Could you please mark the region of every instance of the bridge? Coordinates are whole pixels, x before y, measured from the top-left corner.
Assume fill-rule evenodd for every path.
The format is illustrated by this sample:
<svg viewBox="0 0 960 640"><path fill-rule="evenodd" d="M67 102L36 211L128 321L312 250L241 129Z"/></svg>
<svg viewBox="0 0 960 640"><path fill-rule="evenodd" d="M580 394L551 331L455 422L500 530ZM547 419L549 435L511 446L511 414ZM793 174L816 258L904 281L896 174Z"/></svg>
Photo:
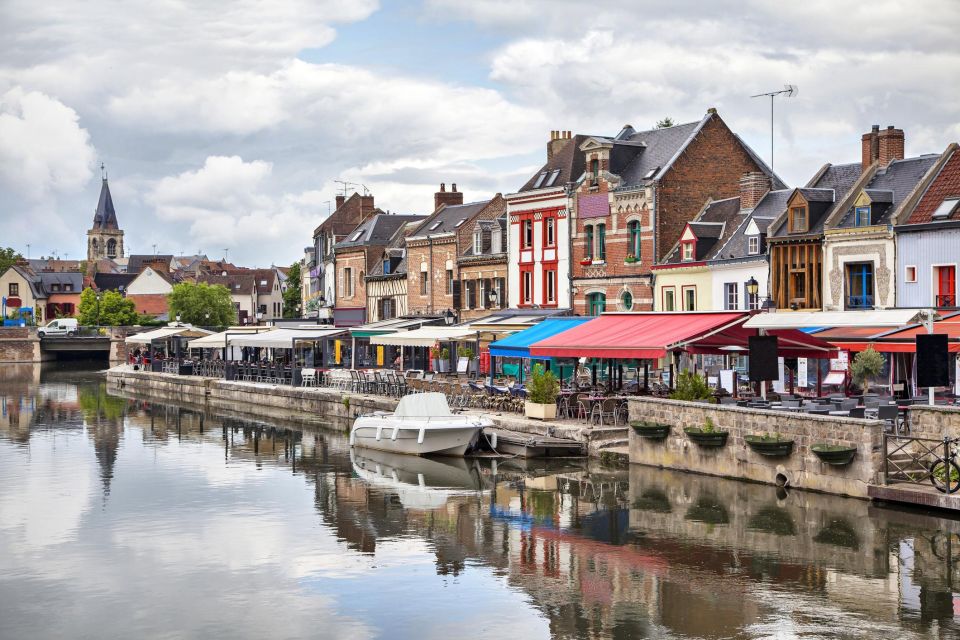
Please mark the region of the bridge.
<svg viewBox="0 0 960 640"><path fill-rule="evenodd" d="M57 359L94 358L104 358L113 363L125 362L127 358L125 340L127 333L127 327L109 327L86 329L77 336L39 336L36 327L1 327L0 332L0 363L9 362L38 362Z"/></svg>
<svg viewBox="0 0 960 640"><path fill-rule="evenodd" d="M109 353L113 339L110 335L82 336L46 336L40 337L41 352L52 353L91 352L104 352Z"/></svg>

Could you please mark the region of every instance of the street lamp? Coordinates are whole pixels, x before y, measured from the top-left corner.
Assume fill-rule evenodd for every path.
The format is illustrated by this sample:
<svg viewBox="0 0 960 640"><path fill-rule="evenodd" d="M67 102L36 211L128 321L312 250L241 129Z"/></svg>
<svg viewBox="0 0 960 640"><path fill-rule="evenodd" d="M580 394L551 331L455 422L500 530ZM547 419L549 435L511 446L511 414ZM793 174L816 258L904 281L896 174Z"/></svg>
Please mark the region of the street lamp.
<svg viewBox="0 0 960 640"><path fill-rule="evenodd" d="M181 315L179 312L176 316L176 322L179 324L181 321Z"/></svg>
<svg viewBox="0 0 960 640"><path fill-rule="evenodd" d="M496 290L491 290L489 294L490 303L492 307L498 307L498 300L499 296Z"/></svg>
<svg viewBox="0 0 960 640"><path fill-rule="evenodd" d="M257 311L256 316L258 326L262 320L264 313L261 311Z"/></svg>
<svg viewBox="0 0 960 640"><path fill-rule="evenodd" d="M444 314L444 318L446 325L452 325L455 320L455 316L454 312L449 308Z"/></svg>

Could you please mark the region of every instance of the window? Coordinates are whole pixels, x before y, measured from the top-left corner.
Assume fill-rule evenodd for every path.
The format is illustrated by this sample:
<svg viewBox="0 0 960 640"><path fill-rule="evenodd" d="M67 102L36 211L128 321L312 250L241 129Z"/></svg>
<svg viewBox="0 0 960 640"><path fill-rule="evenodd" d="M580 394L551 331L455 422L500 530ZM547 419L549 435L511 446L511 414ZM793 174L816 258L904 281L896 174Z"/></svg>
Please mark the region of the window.
<svg viewBox="0 0 960 640"><path fill-rule="evenodd" d="M428 291L428 280L429 274L425 271L421 271L420 276L420 295L427 295Z"/></svg>
<svg viewBox="0 0 960 640"><path fill-rule="evenodd" d="M685 242L681 244L682 253L681 257L682 261L691 261L694 259L694 255L693 251L694 247L694 242Z"/></svg>
<svg viewBox="0 0 960 640"><path fill-rule="evenodd" d="M635 259L639 260L641 255L641 247L640 224L639 220L633 220L627 224L628 236L628 254L632 255Z"/></svg>
<svg viewBox="0 0 960 640"><path fill-rule="evenodd" d="M479 228L474 232L473 239L473 254L478 255L482 254L482 232Z"/></svg>
<svg viewBox="0 0 960 640"><path fill-rule="evenodd" d="M846 309L872 309L874 304L873 286L874 286L873 263L855 263L846 265L847 286Z"/></svg>
<svg viewBox="0 0 960 640"><path fill-rule="evenodd" d="M485 308L487 305L487 281L482 279L478 279L477 282L478 290L478 294L477 298L478 302L477 307L480 308Z"/></svg>
<svg viewBox="0 0 960 640"><path fill-rule="evenodd" d="M808 227L807 208L804 206L799 206L790 208L790 233L804 233L808 231Z"/></svg>
<svg viewBox="0 0 960 640"><path fill-rule="evenodd" d="M627 311L631 311L633 306L633 301L632 294L628 291L624 291L621 295L620 301L622 310Z"/></svg>
<svg viewBox="0 0 960 640"><path fill-rule="evenodd" d="M663 291L663 299L664 311L676 311L675 289L671 287L672 288L665 288Z"/></svg>
<svg viewBox="0 0 960 640"><path fill-rule="evenodd" d="M464 309L473 309L477 308L476 299L476 281L472 280L463 280L463 286L466 292L464 303Z"/></svg>
<svg viewBox="0 0 960 640"><path fill-rule="evenodd" d="M594 230L592 225L587 225L585 228L585 257L589 259L593 257Z"/></svg>
<svg viewBox="0 0 960 640"><path fill-rule="evenodd" d="M905 266L905 282L912 283L917 283L917 270L916 266Z"/></svg>
<svg viewBox="0 0 960 640"><path fill-rule="evenodd" d="M538 178L533 187L535 189L540 188L542 185L547 175L547 172L541 172Z"/></svg>
<svg viewBox="0 0 960 640"><path fill-rule="evenodd" d="M356 242L360 237L363 233L364 231L361 229L355 233L351 239L351 242Z"/></svg>
<svg viewBox="0 0 960 640"><path fill-rule="evenodd" d="M446 273L446 295L453 295L453 270L447 268Z"/></svg>
<svg viewBox="0 0 960 640"><path fill-rule="evenodd" d="M739 308L738 283L725 283L724 288L724 296L725 310L736 310Z"/></svg>
<svg viewBox="0 0 960 640"><path fill-rule="evenodd" d="M51 290L54 292L59 292L61 288L59 283L58 285L55 283L51 285Z"/></svg>
<svg viewBox="0 0 960 640"><path fill-rule="evenodd" d="M532 220L527 219L522 222L522 235L521 242L523 248L531 248L532 244L533 234L532 230L533 224Z"/></svg>
<svg viewBox="0 0 960 640"><path fill-rule="evenodd" d="M760 238L758 235L748 236L748 255L756 255L760 253Z"/></svg>
<svg viewBox="0 0 960 640"><path fill-rule="evenodd" d="M952 265L934 267L935 284L934 284L936 293L935 300L936 307L941 308L950 308L957 307L956 288L956 267Z"/></svg>
<svg viewBox="0 0 960 640"><path fill-rule="evenodd" d="M597 246L596 258L604 262L606 249L605 242L605 224L596 224Z"/></svg>
<svg viewBox="0 0 960 640"><path fill-rule="evenodd" d="M960 198L954 197L945 199L932 214L932 219L936 220L948 218L958 209L958 205L960 205Z"/></svg>
<svg viewBox="0 0 960 640"><path fill-rule="evenodd" d="M546 270L544 276L545 274L546 303L556 303L556 271L552 270Z"/></svg>
<svg viewBox="0 0 960 640"><path fill-rule="evenodd" d="M532 272L526 270L522 275L522 290L521 294L523 302L526 304L530 304L532 300Z"/></svg>
<svg viewBox="0 0 960 640"><path fill-rule="evenodd" d="M442 221L436 221L436 222L432 224L429 228L430 231L435 230L440 226Z"/></svg>
<svg viewBox="0 0 960 640"><path fill-rule="evenodd" d="M15 296L19 296L19 283L10 283L8 289L8 295L12 297Z"/></svg>
<svg viewBox="0 0 960 640"><path fill-rule="evenodd" d="M593 177L593 181L596 183L599 177L599 159L595 158L591 160L591 173Z"/></svg>
<svg viewBox="0 0 960 640"><path fill-rule="evenodd" d="M497 254L503 251L501 244L502 244L502 238L501 231L499 225L496 225L491 232L491 254Z"/></svg>
<svg viewBox="0 0 960 640"><path fill-rule="evenodd" d="M859 206L855 208L855 226L859 227L864 226L869 226L871 223L871 210L870 206Z"/></svg>
<svg viewBox="0 0 960 640"><path fill-rule="evenodd" d="M545 221L545 247L555 247L555 224L556 220L553 218L547 218Z"/></svg>
<svg viewBox="0 0 960 640"><path fill-rule="evenodd" d="M683 287L684 311L696 311L696 291L695 287Z"/></svg>
<svg viewBox="0 0 960 640"><path fill-rule="evenodd" d="M604 293L592 293L587 295L587 313L591 316L597 316L603 313L605 310L606 301Z"/></svg>
<svg viewBox="0 0 960 640"><path fill-rule="evenodd" d="M346 266L343 271L344 273L344 297L352 297L354 293L354 286L352 272L352 268Z"/></svg>
<svg viewBox="0 0 960 640"><path fill-rule="evenodd" d="M107 241L107 256L110 258L117 258L117 241L112 238Z"/></svg>
<svg viewBox="0 0 960 640"><path fill-rule="evenodd" d="M389 258L383 261L383 274L385 275L389 275L390 273L390 262Z"/></svg>
<svg viewBox="0 0 960 640"><path fill-rule="evenodd" d="M503 308L507 302L504 300L505 278L495 278L493 281L493 285L496 296L496 304L498 308Z"/></svg>
<svg viewBox="0 0 960 640"><path fill-rule="evenodd" d="M560 169L554 169L547 180L544 186L548 187L552 186L555 182L560 173Z"/></svg>
<svg viewBox="0 0 960 640"><path fill-rule="evenodd" d="M460 219L455 225L455 228L459 228L460 226L466 222L466 218L462 218L464 219Z"/></svg>
<svg viewBox="0 0 960 640"><path fill-rule="evenodd" d="M393 318L395 314L394 309L393 298L385 298L381 300L381 308L380 319L384 320Z"/></svg>
<svg viewBox="0 0 960 640"><path fill-rule="evenodd" d="M69 292L73 291L73 288L71 283L67 283L63 285L63 289L65 292ZM122 290L122 286L121 284L121 288Z"/></svg>

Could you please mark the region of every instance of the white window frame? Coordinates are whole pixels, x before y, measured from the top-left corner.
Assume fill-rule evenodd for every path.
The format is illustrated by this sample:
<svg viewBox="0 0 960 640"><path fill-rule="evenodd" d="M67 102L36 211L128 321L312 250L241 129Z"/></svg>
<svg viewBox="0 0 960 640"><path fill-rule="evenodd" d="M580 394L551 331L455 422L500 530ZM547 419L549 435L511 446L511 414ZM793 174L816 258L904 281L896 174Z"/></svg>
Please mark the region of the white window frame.
<svg viewBox="0 0 960 640"><path fill-rule="evenodd" d="M695 285L687 285L681 287L681 294L683 311L697 311L697 291ZM693 292L692 308L688 309L687 306L687 294L688 290Z"/></svg>
<svg viewBox="0 0 960 640"><path fill-rule="evenodd" d="M491 232L491 254L497 254L502 252L502 236L501 231L498 224Z"/></svg>
<svg viewBox="0 0 960 640"><path fill-rule="evenodd" d="M724 283L724 298L725 310L739 310L739 288L737 282Z"/></svg>
<svg viewBox="0 0 960 640"><path fill-rule="evenodd" d="M554 218L550 217L545 221L546 227L546 247L556 247L556 222Z"/></svg>
<svg viewBox="0 0 960 640"><path fill-rule="evenodd" d="M522 275L522 299L525 304L531 304L533 297L532 287L533 281L533 273L529 271L524 271Z"/></svg>
<svg viewBox="0 0 960 640"><path fill-rule="evenodd" d="M670 286L668 287L664 287L662 291L663 295L662 299L663 303L664 311L676 311L676 286ZM670 294L670 305L667 304L667 294Z"/></svg>
<svg viewBox="0 0 960 640"><path fill-rule="evenodd" d="M474 233L473 242L473 251L474 255L481 255L482 251L482 230L478 228Z"/></svg>
<svg viewBox="0 0 960 640"><path fill-rule="evenodd" d="M546 276L547 282L545 283L546 287L546 303L556 303L556 270L546 270Z"/></svg>
<svg viewBox="0 0 960 640"><path fill-rule="evenodd" d="M904 283L917 283L917 265L906 265L904 273ZM912 269L912 277L911 279L910 274Z"/></svg>
<svg viewBox="0 0 960 640"><path fill-rule="evenodd" d="M694 243L692 242L682 242L681 245L681 260L685 262L689 261L693 261L694 257L694 251L693 253Z"/></svg>
<svg viewBox="0 0 960 640"><path fill-rule="evenodd" d="M759 235L748 236L748 255L758 255L760 252L760 239Z"/></svg>

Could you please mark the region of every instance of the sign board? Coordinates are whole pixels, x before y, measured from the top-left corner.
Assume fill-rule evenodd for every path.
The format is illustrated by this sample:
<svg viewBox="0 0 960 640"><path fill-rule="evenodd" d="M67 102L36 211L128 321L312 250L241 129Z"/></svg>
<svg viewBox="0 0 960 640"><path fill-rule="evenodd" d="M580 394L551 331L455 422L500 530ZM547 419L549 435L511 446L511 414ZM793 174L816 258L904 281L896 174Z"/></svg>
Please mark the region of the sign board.
<svg viewBox="0 0 960 640"><path fill-rule="evenodd" d="M807 358L798 358L797 373L797 384L798 388L808 388L808 362Z"/></svg>
<svg viewBox="0 0 960 640"><path fill-rule="evenodd" d="M823 385L843 385L845 382L845 373L842 371L830 371L827 375L823 380Z"/></svg>
<svg viewBox="0 0 960 640"><path fill-rule="evenodd" d="M720 386L732 395L735 393L736 377L736 371L731 369L729 370L720 370L719 374L720 382Z"/></svg>
<svg viewBox="0 0 960 640"><path fill-rule="evenodd" d="M778 378L773 382L773 390L777 393L785 393L784 358L778 356L777 363Z"/></svg>
<svg viewBox="0 0 960 640"><path fill-rule="evenodd" d="M464 357L459 357L457 364L457 374L463 373L464 374L468 373L469 358Z"/></svg>
<svg viewBox="0 0 960 640"><path fill-rule="evenodd" d="M838 357L830 360L830 371L847 371L848 367L849 352L842 350L838 352Z"/></svg>

